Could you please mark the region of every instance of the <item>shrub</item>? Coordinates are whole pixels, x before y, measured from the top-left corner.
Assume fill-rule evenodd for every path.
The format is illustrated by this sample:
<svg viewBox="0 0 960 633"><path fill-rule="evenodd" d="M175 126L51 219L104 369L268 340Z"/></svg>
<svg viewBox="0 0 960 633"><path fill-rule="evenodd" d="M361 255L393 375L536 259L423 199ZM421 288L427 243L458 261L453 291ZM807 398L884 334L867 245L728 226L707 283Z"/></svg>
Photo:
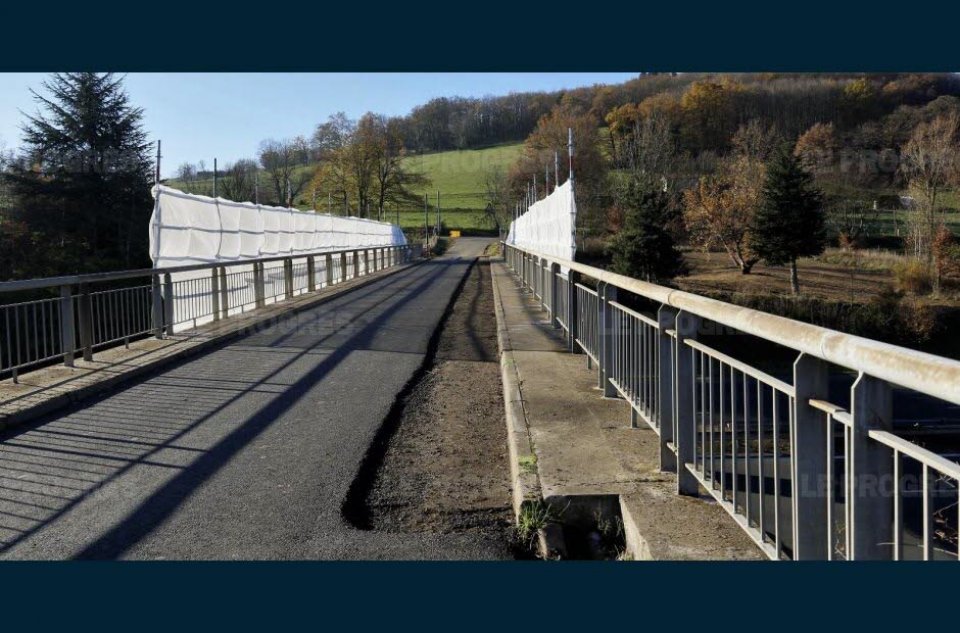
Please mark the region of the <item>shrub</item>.
<svg viewBox="0 0 960 633"><path fill-rule="evenodd" d="M896 264L891 268L897 288L903 292L910 293L915 295L926 294L930 292L932 288L932 278L929 270L926 264L917 260L912 260Z"/></svg>

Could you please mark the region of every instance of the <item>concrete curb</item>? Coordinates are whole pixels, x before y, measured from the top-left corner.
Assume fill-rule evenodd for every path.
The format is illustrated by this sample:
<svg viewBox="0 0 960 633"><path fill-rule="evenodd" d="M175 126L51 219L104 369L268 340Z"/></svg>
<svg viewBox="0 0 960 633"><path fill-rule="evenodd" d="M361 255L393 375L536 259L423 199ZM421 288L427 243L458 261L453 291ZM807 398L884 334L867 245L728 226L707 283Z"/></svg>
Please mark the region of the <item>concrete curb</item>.
<svg viewBox="0 0 960 633"><path fill-rule="evenodd" d="M535 453L530 435L521 386L521 382L504 313L497 275L491 274L497 329L497 339L500 352L500 364L504 401L515 519L518 523L525 506L544 503ZM539 531L537 541L542 558L552 558L567 551L560 527L549 525ZM490 257L491 266L503 262L503 258Z"/></svg>
<svg viewBox="0 0 960 633"><path fill-rule="evenodd" d="M279 314L275 313L240 323L232 330L215 334L204 340L199 341L187 339L183 342L194 342L189 346L158 357L114 375L49 398L38 404L21 409L13 413L0 415L0 431L25 423L70 405L87 399L161 368L197 355L227 341L241 336L250 331L267 326L281 317L302 312L315 307L366 285L417 265L426 260L420 260L376 272L354 280L349 280L328 289L322 289L314 300L298 303Z"/></svg>

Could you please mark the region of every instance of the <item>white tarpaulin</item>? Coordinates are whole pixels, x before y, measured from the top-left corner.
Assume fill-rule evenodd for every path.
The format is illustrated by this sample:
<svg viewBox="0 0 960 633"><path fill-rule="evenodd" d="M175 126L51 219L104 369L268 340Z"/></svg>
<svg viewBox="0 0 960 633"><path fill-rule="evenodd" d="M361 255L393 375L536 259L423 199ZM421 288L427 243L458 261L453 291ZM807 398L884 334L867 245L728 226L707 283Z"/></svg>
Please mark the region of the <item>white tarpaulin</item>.
<svg viewBox="0 0 960 633"><path fill-rule="evenodd" d="M368 247L405 245L404 233L395 225L365 219L341 217L257 204L189 194L162 185L154 188L155 205L150 224L150 251L154 267L164 267L204 263L240 261L249 259Z"/></svg>
<svg viewBox="0 0 960 633"><path fill-rule="evenodd" d="M290 256L294 258L294 293L303 292L307 273L306 255L334 251L406 245L404 233L395 225L352 217L341 217L190 194L164 186L156 186L153 191L155 202L150 224L150 252L155 268L211 263L241 262L261 258ZM172 326L178 331L209 322L214 311L212 270L172 273ZM255 277L253 264L230 266L227 274L216 282L222 286L219 297L226 302L227 314L233 314L248 309L255 300ZM282 263L267 265L262 284L265 288L264 302L271 303L284 292L285 277ZM364 273L368 262L365 258L346 260L346 271L340 270L339 257L335 265L338 274L348 278ZM320 257L317 263L320 284L325 278L326 260Z"/></svg>
<svg viewBox="0 0 960 633"><path fill-rule="evenodd" d="M535 203L511 224L506 243L565 259L574 260L576 247L575 242L576 206L571 182L568 180L547 197Z"/></svg>

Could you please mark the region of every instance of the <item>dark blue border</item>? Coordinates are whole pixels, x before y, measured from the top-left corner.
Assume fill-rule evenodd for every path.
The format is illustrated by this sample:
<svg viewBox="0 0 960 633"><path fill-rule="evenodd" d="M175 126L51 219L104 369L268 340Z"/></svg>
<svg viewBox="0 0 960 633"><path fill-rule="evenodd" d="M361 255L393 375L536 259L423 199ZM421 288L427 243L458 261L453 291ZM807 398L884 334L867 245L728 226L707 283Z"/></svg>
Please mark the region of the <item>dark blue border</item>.
<svg viewBox="0 0 960 633"><path fill-rule="evenodd" d="M3 44L0 71L112 70L117 71L839 71L960 71L960 57L956 44L958 5L927 0L885 5L817 0L789 3L758 2L664 3L542 3L494 2L417 4L405 3L317 3L312 5L264 3L123 3L112 1L93 4L6 3L0 10Z"/></svg>

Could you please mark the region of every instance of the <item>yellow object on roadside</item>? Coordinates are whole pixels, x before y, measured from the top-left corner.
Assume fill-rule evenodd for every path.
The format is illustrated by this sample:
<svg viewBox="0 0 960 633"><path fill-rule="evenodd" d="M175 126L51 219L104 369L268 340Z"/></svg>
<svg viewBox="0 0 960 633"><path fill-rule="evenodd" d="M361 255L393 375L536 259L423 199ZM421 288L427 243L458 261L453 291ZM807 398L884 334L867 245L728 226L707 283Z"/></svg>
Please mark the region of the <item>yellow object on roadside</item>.
<svg viewBox="0 0 960 633"><path fill-rule="evenodd" d="M453 238L457 238L461 237L461 234L460 230L450 230L449 233L449 237Z"/></svg>

